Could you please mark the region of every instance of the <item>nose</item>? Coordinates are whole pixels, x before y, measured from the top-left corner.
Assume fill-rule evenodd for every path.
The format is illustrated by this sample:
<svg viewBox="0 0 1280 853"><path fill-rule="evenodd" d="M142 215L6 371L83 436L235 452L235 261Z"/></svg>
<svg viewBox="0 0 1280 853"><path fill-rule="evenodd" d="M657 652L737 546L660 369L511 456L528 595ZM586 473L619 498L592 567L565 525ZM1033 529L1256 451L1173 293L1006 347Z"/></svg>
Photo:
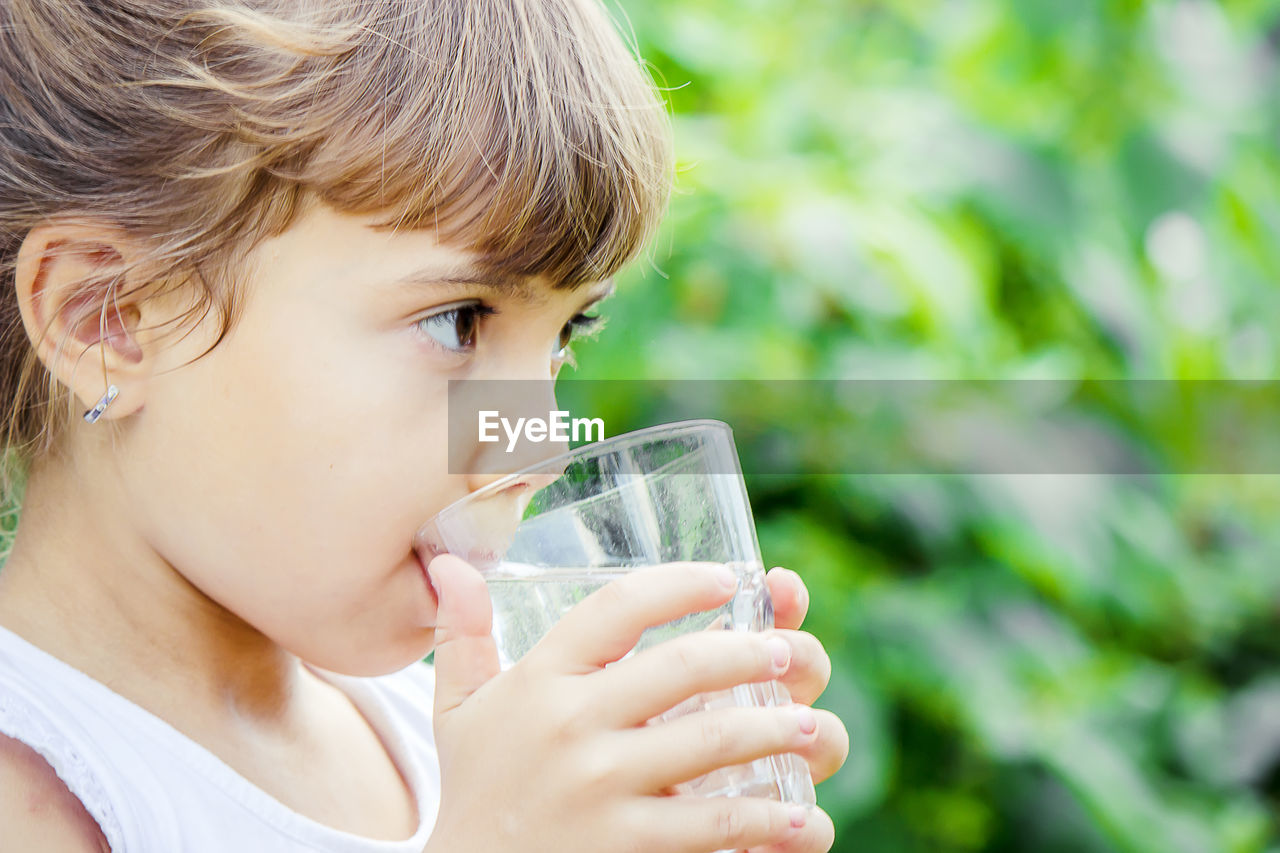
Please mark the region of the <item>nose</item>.
<svg viewBox="0 0 1280 853"><path fill-rule="evenodd" d="M449 401L451 473L463 473L469 494L492 484L508 474L528 468L530 472L515 479L508 488L514 493L535 492L558 479L564 467L545 462L567 449L567 444L549 442L549 424L557 408L553 381L546 378L520 377L514 365L505 365L509 374L499 379L478 376L450 383ZM535 424L542 430L535 433Z"/></svg>
<svg viewBox="0 0 1280 853"><path fill-rule="evenodd" d="M554 472L547 470L522 474L512 480L510 485L501 491L503 495L510 493L511 496L528 497L559 479L563 471ZM466 474L466 483L469 494L475 492L501 480L510 475L498 473L475 473Z"/></svg>

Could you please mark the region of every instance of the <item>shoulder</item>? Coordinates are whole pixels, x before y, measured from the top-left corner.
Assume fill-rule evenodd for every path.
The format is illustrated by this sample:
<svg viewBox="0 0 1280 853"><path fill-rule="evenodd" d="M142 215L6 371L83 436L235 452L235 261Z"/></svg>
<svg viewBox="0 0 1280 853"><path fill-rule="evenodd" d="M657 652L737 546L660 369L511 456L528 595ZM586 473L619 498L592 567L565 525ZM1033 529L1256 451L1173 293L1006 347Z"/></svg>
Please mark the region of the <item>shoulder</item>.
<svg viewBox="0 0 1280 853"><path fill-rule="evenodd" d="M0 734L0 790L6 793L0 797L0 825L5 828L6 849L44 851L48 853L102 853L110 849L101 829L79 800L71 793L50 765L34 750L22 742Z"/></svg>

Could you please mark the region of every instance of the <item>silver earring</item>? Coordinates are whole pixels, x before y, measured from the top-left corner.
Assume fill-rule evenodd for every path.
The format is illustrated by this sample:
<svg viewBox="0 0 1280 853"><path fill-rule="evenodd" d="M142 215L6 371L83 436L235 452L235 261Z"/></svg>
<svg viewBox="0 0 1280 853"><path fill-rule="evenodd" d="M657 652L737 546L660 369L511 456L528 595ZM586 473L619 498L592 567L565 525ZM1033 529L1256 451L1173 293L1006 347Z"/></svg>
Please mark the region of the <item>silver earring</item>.
<svg viewBox="0 0 1280 853"><path fill-rule="evenodd" d="M85 412L83 416L85 421L90 424L95 424L108 407L118 396L119 390L114 384L109 384L106 392L95 405L93 408Z"/></svg>

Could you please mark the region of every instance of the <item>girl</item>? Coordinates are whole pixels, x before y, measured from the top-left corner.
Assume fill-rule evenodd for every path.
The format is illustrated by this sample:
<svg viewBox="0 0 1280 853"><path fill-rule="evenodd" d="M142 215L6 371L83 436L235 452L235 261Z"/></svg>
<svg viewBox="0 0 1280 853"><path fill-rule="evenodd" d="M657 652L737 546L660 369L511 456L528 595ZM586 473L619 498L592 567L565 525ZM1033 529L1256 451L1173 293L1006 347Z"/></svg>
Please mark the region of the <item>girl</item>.
<svg viewBox="0 0 1280 853"><path fill-rule="evenodd" d="M17 851L430 851L434 853L828 850L833 836L827 815L768 801L666 797L670 785L768 753L800 752L822 780L843 762L848 738L838 719L807 707L825 685L830 663L817 641L796 630L807 606L803 584L785 569L769 573L780 629L765 636L708 633L663 645L614 666L646 627L723 602L731 593L717 572L657 568L616 583L575 609L531 656L499 675L484 581L466 562L443 555L424 567L410 544L420 524L485 479L448 473L443 451L448 378L553 378L615 273L644 245L665 205L672 163L663 104L592 0L7 0L0 8L0 265L5 284L2 362L11 489L24 482L21 524L0 580L0 846ZM643 720L697 692L779 677L799 703L791 708L708 712L656 727ZM435 647L435 671L419 661Z"/></svg>

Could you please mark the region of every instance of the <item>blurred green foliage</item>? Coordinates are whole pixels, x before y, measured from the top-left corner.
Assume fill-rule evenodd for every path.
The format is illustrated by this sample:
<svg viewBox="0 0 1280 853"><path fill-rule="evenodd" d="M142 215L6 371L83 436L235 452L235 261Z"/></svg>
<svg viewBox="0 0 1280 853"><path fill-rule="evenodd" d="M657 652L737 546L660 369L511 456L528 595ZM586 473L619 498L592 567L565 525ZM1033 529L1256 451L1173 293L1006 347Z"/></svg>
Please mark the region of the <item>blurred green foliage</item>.
<svg viewBox="0 0 1280 853"><path fill-rule="evenodd" d="M822 0L786 5L760 0L622 0L622 9L674 110L680 186L652 259L623 276L604 335L576 346L580 378L1273 378L1280 316L1280 103L1276 102L1280 2L1140 2L1134 0ZM839 476L800 471L749 480L766 561L798 569L813 591L809 623L834 656L833 681L821 704L841 714L853 736L850 762L818 792L838 827L837 851L1280 851L1275 809L1280 791L1280 481L1270 476ZM769 416L800 430L834 417L826 411L778 411ZM626 415L624 399L591 414Z"/></svg>

